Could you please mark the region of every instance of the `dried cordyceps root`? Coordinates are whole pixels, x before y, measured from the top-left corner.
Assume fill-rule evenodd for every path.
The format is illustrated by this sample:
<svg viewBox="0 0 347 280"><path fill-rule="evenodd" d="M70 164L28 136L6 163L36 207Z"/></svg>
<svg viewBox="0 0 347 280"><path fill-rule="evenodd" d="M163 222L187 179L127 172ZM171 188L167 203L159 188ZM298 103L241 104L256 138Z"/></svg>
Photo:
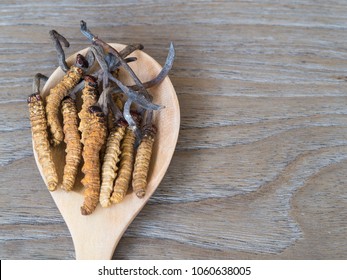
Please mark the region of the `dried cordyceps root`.
<svg viewBox="0 0 347 280"><path fill-rule="evenodd" d="M46 109L48 125L49 125L52 136L52 140L54 145L58 145L63 139L63 132L61 124L59 120L58 113L62 99L69 94L69 91L77 85L83 75L83 70L80 66L71 66L70 70L66 73L61 82L58 83L55 87L51 89L49 94L46 99ZM78 55L76 61L78 65L80 65L86 62L82 55Z"/></svg>
<svg viewBox="0 0 347 280"><path fill-rule="evenodd" d="M113 188L113 192L111 198L111 203L120 203L124 198L127 192L130 182L133 169L134 159L134 149L135 141L136 137L134 131L128 128L127 127L121 146L121 150L120 165L118 175Z"/></svg>
<svg viewBox="0 0 347 280"><path fill-rule="evenodd" d="M120 94L110 94L109 98L111 99L110 103L115 105L118 110L122 111L123 107L123 102L120 96ZM108 117L107 115L108 121L108 128L110 132L115 126L115 125L117 122L115 118L115 115L112 109L110 107L112 106L109 106L108 111Z"/></svg>
<svg viewBox="0 0 347 280"><path fill-rule="evenodd" d="M133 126L129 124L126 130L123 140L121 144L121 152L119 169L118 176L114 184L113 191L111 198L111 203L120 203L124 198L128 190L130 183L133 170L134 161L135 155L135 151L136 133ZM134 123L140 123L140 116L134 112L132 113L135 118Z"/></svg>
<svg viewBox="0 0 347 280"><path fill-rule="evenodd" d="M107 124L108 130L110 133L115 126L115 121L114 116L110 108L108 108L107 120Z"/></svg>
<svg viewBox="0 0 347 280"><path fill-rule="evenodd" d="M73 89L78 83L82 77L84 72L84 68L88 68L88 63L82 55L78 54L76 58L76 63L68 69L65 59L65 55L63 51L60 42L61 39L65 44L65 46L68 46L68 42L63 36L56 32L57 31L51 30L50 34L57 51L58 55L59 63L61 67L66 73L62 80L55 87L51 89L49 94L46 99L46 108L47 120L49 128L51 133L53 146L55 146L61 143L63 139L63 133L62 126L59 119L58 114L61 102L63 98L69 94L69 91Z"/></svg>
<svg viewBox="0 0 347 280"><path fill-rule="evenodd" d="M139 146L137 150L135 161L133 174L132 183L133 190L137 196L140 198L144 197L146 191L147 185L147 178L151 156L152 154L152 149L154 141L154 137L156 133L156 127L151 124L152 112L147 112L146 122L143 128L143 137Z"/></svg>
<svg viewBox="0 0 347 280"><path fill-rule="evenodd" d="M75 100L68 96L63 99L62 104L63 125L64 137L64 141L66 144L66 161L63 174L63 181L61 186L64 190L68 191L72 190L74 186L79 165L81 161L82 145L80 141L80 134L78 130L78 118L76 105Z"/></svg>
<svg viewBox="0 0 347 280"><path fill-rule="evenodd" d="M119 52L111 46L92 34L84 21L80 22L80 30L92 43L85 57L78 54L74 65L67 64L62 46L69 47L69 43L64 37L54 30L50 30L50 36L56 49L60 68L66 73L62 79L55 87L51 88L46 100L42 100L38 92L39 80L45 77L39 74L35 76L37 90L34 94L29 96L28 101L33 132L34 145L50 191L57 189L58 180L50 149L50 144L55 146L60 144L63 140L66 144L66 163L64 169L62 188L68 191L73 189L80 164L83 156L82 171L84 175L82 182L84 189L84 201L81 207L81 214L86 215L92 214L100 201L101 207L107 207L114 203L118 203L123 200L132 181L133 191L140 198L144 196L146 191L148 173L156 129L152 124L152 118L153 110L158 110L165 107L152 103L152 97L146 89L160 84L167 75L173 64L175 53L173 45L170 45L169 52L164 66L160 72L155 78L144 82L139 79L129 64L138 58L129 56L132 52L144 49L142 44L128 45ZM133 85L125 85L118 74L118 68L122 68L133 81ZM80 112L77 112L75 100L79 101L80 95L82 100ZM144 124L139 129L140 119L145 116ZM82 91L81 95L77 94Z"/></svg>
<svg viewBox="0 0 347 280"><path fill-rule="evenodd" d="M91 106L89 109L90 115L90 121L88 125L86 133L87 133L88 137L86 137L82 154L84 163L82 170L85 176L82 180L82 184L83 184L85 188L84 193L84 202L81 208L82 215L88 215L92 213L95 209L99 201L100 187L100 164L99 153L106 140L106 136L107 132L105 116L102 112L100 108L96 106Z"/></svg>
<svg viewBox="0 0 347 280"><path fill-rule="evenodd" d="M39 92L39 80L48 78L41 74L37 73L34 80L33 91L34 93L29 96L27 100L29 109L31 126L32 130L32 135L34 144L34 148L37 154L39 162L42 168L42 171L47 182L48 189L52 191L56 190L58 182L58 178L55 166L53 161L48 138L47 127L47 123L45 110L42 99Z"/></svg>
<svg viewBox="0 0 347 280"><path fill-rule="evenodd" d="M111 200L110 200L113 189L114 181L117 176L117 172L118 168L117 164L120 159L121 149L120 144L124 136L127 125L123 118L123 115L120 109L124 106L116 96L108 95L108 99L110 100L110 109L112 113L113 117L114 125L109 134L107 141L105 154L103 163L102 168L102 181L99 200L102 207L109 207L111 204Z"/></svg>
<svg viewBox="0 0 347 280"><path fill-rule="evenodd" d="M110 133L107 140L106 149L104 160L102 167L102 181L99 200L102 207L109 207L111 204L111 200L110 200L113 188L114 181L117 176L117 172L118 168L117 164L119 160L121 152L120 144L124 136L127 125L121 124L113 128Z"/></svg>
<svg viewBox="0 0 347 280"><path fill-rule="evenodd" d="M83 102L82 103L82 107L78 115L80 119L79 130L81 133L81 141L83 144L86 136L85 132L87 124L88 125L90 116L89 107L94 105L97 101L99 96L98 87L97 81L96 80L93 76L87 75L84 77L85 83L85 85L82 91L81 97Z"/></svg>

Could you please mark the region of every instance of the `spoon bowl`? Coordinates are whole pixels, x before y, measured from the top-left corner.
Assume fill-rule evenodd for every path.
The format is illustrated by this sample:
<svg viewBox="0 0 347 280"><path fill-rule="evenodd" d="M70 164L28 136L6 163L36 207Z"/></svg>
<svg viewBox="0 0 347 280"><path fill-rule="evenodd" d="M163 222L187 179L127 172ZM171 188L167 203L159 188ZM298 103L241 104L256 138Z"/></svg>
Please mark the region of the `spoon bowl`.
<svg viewBox="0 0 347 280"><path fill-rule="evenodd" d="M154 144L148 176L148 184L145 197L139 198L130 190L122 202L118 204L114 204L107 208L102 208L99 204L91 215L83 216L79 210L84 201L82 181L83 175L80 170L73 191L67 192L59 188L51 194L71 233L75 249L76 259L111 259L118 242L129 225L144 206L159 185L165 174L174 152L178 137L180 122L180 114L177 96L170 79L166 77L160 84L148 89L153 98L153 103L162 105L166 108L154 112L153 122L158 130ZM162 68L154 59L142 51L138 50L131 54L138 59L129 65L142 82L150 81L159 73ZM52 149L53 157L57 170L59 181L62 181L65 158L65 144L63 143ZM64 72L59 68L53 72L42 90L42 96L45 97L49 94L49 90L57 84L64 77ZM120 69L119 78L126 85L135 84L126 72ZM125 46L120 44L113 43L109 44L120 52ZM35 150L34 156L43 180L47 183L43 175ZM73 65L77 53L67 59L68 65ZM79 52L85 56L87 48ZM78 94L77 99L77 106L80 102Z"/></svg>

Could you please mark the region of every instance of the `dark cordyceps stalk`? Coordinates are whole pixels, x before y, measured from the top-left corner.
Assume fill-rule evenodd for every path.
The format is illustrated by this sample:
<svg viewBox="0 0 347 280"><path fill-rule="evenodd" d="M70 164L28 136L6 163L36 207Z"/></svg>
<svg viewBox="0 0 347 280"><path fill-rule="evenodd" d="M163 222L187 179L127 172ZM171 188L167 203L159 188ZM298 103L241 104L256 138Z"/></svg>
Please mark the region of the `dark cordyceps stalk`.
<svg viewBox="0 0 347 280"><path fill-rule="evenodd" d="M143 83L143 86L146 88L150 88L161 83L168 74L171 69L172 68L175 57L175 51L173 43L171 42L169 47L169 51L164 65L162 69L158 75L153 79L149 81ZM138 90L138 87L135 85L131 86L128 87L132 89L133 90Z"/></svg>
<svg viewBox="0 0 347 280"><path fill-rule="evenodd" d="M132 102L133 102L147 110L158 110L164 108L160 105L159 105L152 103L150 99L145 98L143 94L130 88L126 86L120 81L116 78L111 75L109 75L109 79L114 82L116 83L116 84L121 90L124 94L128 96L128 98L132 100Z"/></svg>
<svg viewBox="0 0 347 280"><path fill-rule="evenodd" d="M172 68L175 57L175 50L173 44L174 43L170 43L169 51L164 65L162 69L156 77L151 80L148 81L143 83L143 85L146 89L157 85L161 83L165 78L168 74L171 69ZM127 86L130 90L136 91L140 88L136 85ZM121 89L117 89L119 90L115 92L121 92Z"/></svg>
<svg viewBox="0 0 347 280"><path fill-rule="evenodd" d="M90 30L87 27L87 26L86 22L82 21L81 20L80 25L82 34L86 36L90 41L97 45L98 45L102 46L105 51L112 54L119 60L121 64L124 68L129 74L131 76L135 83L139 88L139 90L143 96L147 99L151 98L140 80L124 59L122 57L117 50L116 50L108 44L92 34Z"/></svg>
<svg viewBox="0 0 347 280"><path fill-rule="evenodd" d="M148 110L157 110L162 108L162 106L158 105L152 103L150 95L146 91L146 95L143 94L143 92L138 92L131 89L126 86L116 78L111 75L109 66L106 61L106 55L102 45L98 46L92 46L91 49L102 70L103 84L107 86L109 80L113 81L128 97L131 101ZM127 64L125 60L120 56L115 58L124 63L128 66L127 67L131 69ZM104 108L103 107L105 115L107 112L104 110L108 107ZM140 85L144 88L141 82L139 81ZM171 49L172 54L173 49ZM163 73L161 77L162 80Z"/></svg>
<svg viewBox="0 0 347 280"><path fill-rule="evenodd" d="M151 103L151 101L146 99L142 94L132 90L125 86L109 72L109 66L105 60L106 54L101 46L92 46L91 49L102 70L101 73L103 81L104 89L108 84L110 80L116 83L120 88L128 97L128 114L125 114L124 116L129 125L136 135L140 134L139 133L138 129L132 118L130 114L130 107L131 101L147 109L157 110L163 107L162 106ZM100 97L98 103L101 108L106 115L108 111L107 101L108 99L106 93L103 92Z"/></svg>
<svg viewBox="0 0 347 280"><path fill-rule="evenodd" d="M90 47L90 49L97 61L101 69L100 74L99 74L102 78L102 84L103 88L106 88L108 85L108 78L109 66L105 59L106 58L106 54L101 46L95 45L94 45Z"/></svg>
<svg viewBox="0 0 347 280"><path fill-rule="evenodd" d="M131 89L122 84L118 79L112 76L110 72L108 72L108 67L105 62L105 56L103 51L97 51L93 52L100 65L102 69L103 83L108 85L108 80L114 81L121 90L128 98L127 102L125 103L124 110L124 117L129 125L129 129L133 131L133 133L127 133L133 135L134 133L136 141L138 142L140 138L140 132L136 123L133 119L130 113L130 107L132 103L136 104L145 109L150 110L157 110L162 108L162 106L151 103L151 96L149 101L142 94ZM107 102L105 101L107 97L105 92L103 92L99 99L98 104L102 108L104 113L107 114L108 110ZM119 93L117 89L112 88L112 91ZM130 136L126 137L130 139ZM110 94L109 92L106 94Z"/></svg>
<svg viewBox="0 0 347 280"><path fill-rule="evenodd" d="M131 45L127 45L124 49L122 49L119 53L122 58L125 58L133 52L137 50L143 50L144 48L145 47L141 44L129 44Z"/></svg>
<svg viewBox="0 0 347 280"><path fill-rule="evenodd" d="M100 81L103 77L104 70L107 69L112 74L116 74L116 77L118 71L121 64L119 60L113 55L110 53L105 54L104 51L98 52L97 50L97 53L99 53L99 60L101 57L105 61L107 65L106 66L103 62L101 66L101 67L94 75ZM120 55L123 57L127 64L128 63L133 62L137 60L137 58L135 57L126 57L136 50L140 50L144 47L140 44L136 44L134 45L130 45L126 46L123 50L120 51ZM93 55L93 58L95 58L95 54L94 56L95 51L95 49L93 53L93 48L96 46L92 46L89 50ZM100 46L97 47L101 48Z"/></svg>
<svg viewBox="0 0 347 280"><path fill-rule="evenodd" d="M84 172L84 177L81 182L85 188L84 193L84 202L81 208L82 215L88 215L92 213L95 209L99 201L100 187L100 151L106 140L106 136L107 132L105 116L102 111L98 106L92 106L88 109L91 115L90 120L86 132L89 137L86 137L82 154L84 162L82 169L83 174Z"/></svg>
<svg viewBox="0 0 347 280"><path fill-rule="evenodd" d="M128 63L135 61L136 61L136 57L131 57L127 58L128 55L137 50L141 50L144 48L142 44L130 44L132 45L128 45L123 49L119 52L119 55ZM112 54L110 53L109 52L105 58L105 59L108 64L111 73L112 72L114 71L121 66L121 62Z"/></svg>
<svg viewBox="0 0 347 280"><path fill-rule="evenodd" d="M56 31L55 30L51 30L50 32L49 30L49 34L53 44L57 52L58 63L61 69L65 72L66 72L70 69L69 68L66 62L65 55L60 42L63 42L65 47L68 48L70 45L66 38L60 34Z"/></svg>
<svg viewBox="0 0 347 280"><path fill-rule="evenodd" d="M142 132L143 138L142 136L141 142L137 150L134 167L132 183L133 190L137 196L137 197L141 198L145 196L147 185L147 179L154 141L154 138L157 131L156 127L152 123L152 119L153 111L147 111L144 124L142 128Z"/></svg>
<svg viewBox="0 0 347 280"><path fill-rule="evenodd" d="M38 157L38 160L42 169L43 174L46 180L48 189L50 191L56 190L58 182L58 177L51 153L47 130L47 123L44 105L39 91L40 79L47 80L47 77L39 73L35 75L33 86L33 93L27 98L30 116L30 120L32 131L32 135L34 147Z"/></svg>
<svg viewBox="0 0 347 280"><path fill-rule="evenodd" d="M63 175L63 181L61 186L64 190L69 191L73 189L78 171L78 168L81 161L82 155L82 145L80 139L80 134L78 130L78 117L76 105L75 100L68 96L65 96L62 102L63 128L64 134L64 142L66 143L66 147L65 151L66 153L64 170Z"/></svg>
<svg viewBox="0 0 347 280"><path fill-rule="evenodd" d="M59 110L62 99L69 94L69 91L75 87L78 83L82 77L85 70L88 66L88 64L84 57L80 54L77 54L75 65L71 66L61 81L55 87L51 89L49 94L46 99L46 106L47 122L51 132L53 145L55 146L61 143L63 139L63 133L62 126L59 120L58 115ZM57 49L58 56L60 60L65 58L65 56L60 44L59 40L62 40L63 37L66 42L68 41L61 35L57 36L58 33L56 31L52 33L56 36L51 36L54 41L56 46L60 46ZM64 64L62 60L60 63L64 69L67 65L64 59Z"/></svg>

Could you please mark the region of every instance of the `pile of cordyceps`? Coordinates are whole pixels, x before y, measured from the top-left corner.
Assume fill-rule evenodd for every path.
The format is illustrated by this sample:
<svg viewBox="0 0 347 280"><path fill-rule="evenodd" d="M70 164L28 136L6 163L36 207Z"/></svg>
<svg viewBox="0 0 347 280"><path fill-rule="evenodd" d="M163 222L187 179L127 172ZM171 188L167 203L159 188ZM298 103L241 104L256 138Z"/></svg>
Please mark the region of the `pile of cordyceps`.
<svg viewBox="0 0 347 280"><path fill-rule="evenodd" d="M59 65L65 73L64 77L55 87L51 88L47 97L43 100L40 94L40 80L47 80L47 77L39 73L35 75L33 86L33 93L28 97L28 101L34 146L37 156L50 191L56 190L59 184L63 190L69 191L74 188L76 178L81 162L84 176L81 182L84 187L84 201L80 211L84 215L90 215L94 210L100 201L101 207L108 207L113 203L120 203L125 196L131 182L133 190L140 199L145 195L147 183L147 176L156 129L152 123L153 111L161 109L161 105L152 104L152 97L146 89L160 83L167 75L172 66L175 54L171 43L166 62L158 76L149 81L142 82L128 65L137 58L129 56L133 51L144 49L141 44L128 45L119 52L111 46L92 34L84 21L81 21L81 32L92 43L85 57L78 53L75 63L70 68L66 63L62 43L68 48L69 43L63 36L54 30L49 32L58 54ZM52 158L51 147L60 145L63 140L66 145L66 156L62 182L58 182L58 178L55 165ZM117 74L120 67L128 73L134 82L133 86L126 86L119 79ZM82 100L82 105L79 111L76 106L76 96L79 92ZM59 117L61 111L63 122Z"/></svg>

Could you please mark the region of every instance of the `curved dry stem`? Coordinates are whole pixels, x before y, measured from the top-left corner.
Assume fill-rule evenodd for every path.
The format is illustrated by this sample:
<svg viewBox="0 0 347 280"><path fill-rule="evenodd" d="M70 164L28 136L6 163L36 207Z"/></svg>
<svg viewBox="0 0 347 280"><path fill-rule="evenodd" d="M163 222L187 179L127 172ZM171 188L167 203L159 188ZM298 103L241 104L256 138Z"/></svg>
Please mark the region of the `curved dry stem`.
<svg viewBox="0 0 347 280"><path fill-rule="evenodd" d="M130 99L135 103L144 108L148 110L158 110L163 108L163 106L155 104L151 102L151 98L149 95L149 99L145 98L142 94L138 92L133 90L126 86L116 78L111 75L109 75L109 79L117 84L117 85L128 97Z"/></svg>
<svg viewBox="0 0 347 280"><path fill-rule="evenodd" d="M171 69L172 68L175 57L175 51L173 43L171 41L168 54L166 61L162 69L158 75L157 76L157 77L143 84L146 88L149 88L161 83L168 74Z"/></svg>
<svg viewBox="0 0 347 280"><path fill-rule="evenodd" d="M109 66L105 59L106 55L103 48L102 47L97 45L93 45L90 49L91 51L94 55L99 64L102 71L98 74L101 75L102 73L103 87L104 88L108 87L108 82L109 84L108 78Z"/></svg>
<svg viewBox="0 0 347 280"><path fill-rule="evenodd" d="M110 87L105 87L99 98L97 103L95 104L98 106L102 109L102 111L106 116L108 111L109 96L112 90Z"/></svg>
<svg viewBox="0 0 347 280"><path fill-rule="evenodd" d="M85 56L85 58L88 63L88 67L91 68L93 65L95 61L95 57L93 53L90 48L89 48Z"/></svg>
<svg viewBox="0 0 347 280"><path fill-rule="evenodd" d="M124 49L119 52L120 56L124 58L128 56L130 54L136 50L140 50L144 49L144 46L141 44L129 44L131 45L127 45Z"/></svg>
<svg viewBox="0 0 347 280"><path fill-rule="evenodd" d="M69 47L70 45L66 38L60 34L55 30L50 30L49 33L51 39L54 45L57 52L58 60L59 65L64 72L66 72L70 69L69 68L66 62L65 55L65 54L62 47L61 42L63 42L65 47Z"/></svg>
<svg viewBox="0 0 347 280"><path fill-rule="evenodd" d="M162 69L158 75L153 79L149 81L143 83L143 85L145 88L149 88L154 86L157 85L163 81L168 74L171 69L172 68L175 57L175 50L173 44L174 43L170 43L170 46L168 55L165 63ZM139 89L137 85L130 85L132 86L128 86L128 88L135 91ZM119 88L119 92L121 91Z"/></svg>
<svg viewBox="0 0 347 280"><path fill-rule="evenodd" d="M145 88L140 80L124 59L119 53L118 51L108 44L92 34L90 30L87 27L87 26L86 22L82 21L81 22L81 32L90 40L95 44L102 46L106 52L114 54L113 55L119 60L121 64L124 68L129 74L139 88L139 91L143 94L146 99L149 99L149 95Z"/></svg>
<svg viewBox="0 0 347 280"><path fill-rule="evenodd" d="M39 93L40 91L40 82L41 80L45 82L48 80L48 77L40 73L37 73L34 77L33 81L32 90L33 93Z"/></svg>

